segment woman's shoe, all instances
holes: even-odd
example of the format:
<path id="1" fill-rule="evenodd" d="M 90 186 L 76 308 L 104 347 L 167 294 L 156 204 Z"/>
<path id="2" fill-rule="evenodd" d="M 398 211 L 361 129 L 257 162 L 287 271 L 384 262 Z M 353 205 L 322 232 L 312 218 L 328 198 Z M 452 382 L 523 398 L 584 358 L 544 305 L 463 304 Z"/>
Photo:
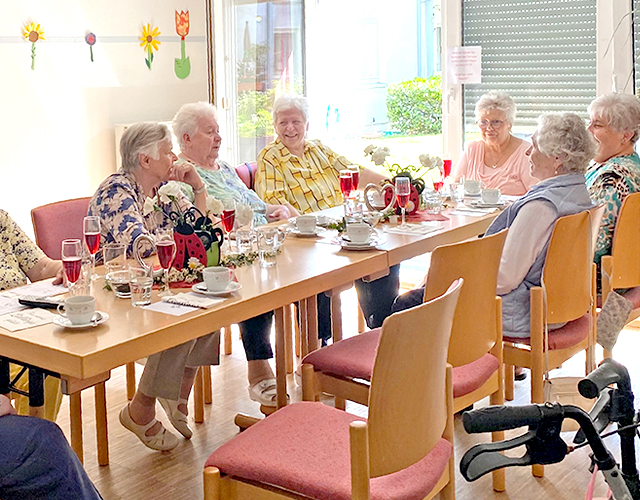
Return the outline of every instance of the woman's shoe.
<path id="1" fill-rule="evenodd" d="M 167 430 L 162 426 L 159 433 L 147 437 L 146 432 L 158 422 L 155 418 L 147 424 L 143 425 L 137 424 L 132 420 L 128 404 L 120 411 L 119 418 L 121 424 L 137 436 L 144 445 L 151 449 L 159 451 L 166 451 L 171 450 L 179 444 L 178 438 Z"/>
<path id="2" fill-rule="evenodd" d="M 276 379 L 272 378 L 268 379 L 265 379 L 253 385 L 250 385 L 248 389 L 250 399 L 259 403 L 264 406 L 273 407 L 277 406 L 277 398 Z"/>
<path id="3" fill-rule="evenodd" d="M 180 399 L 176 401 L 163 398 L 157 398 L 174 428 L 180 432 L 185 438 L 190 439 L 193 433 L 191 428 L 189 427 L 188 422 L 187 415 L 183 413 L 178 409 L 179 405 L 183 404 L 186 406 L 188 401 L 185 399 Z"/>

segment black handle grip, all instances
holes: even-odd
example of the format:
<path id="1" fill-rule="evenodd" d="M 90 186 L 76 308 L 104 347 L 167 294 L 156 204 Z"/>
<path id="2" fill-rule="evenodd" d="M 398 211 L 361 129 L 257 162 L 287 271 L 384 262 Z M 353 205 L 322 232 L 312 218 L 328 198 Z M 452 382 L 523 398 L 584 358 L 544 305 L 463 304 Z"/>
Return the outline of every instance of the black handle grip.
<path id="1" fill-rule="evenodd" d="M 523 406 L 490 406 L 482 409 L 470 411 L 463 414 L 463 423 L 465 430 L 469 433 L 477 433 L 497 431 L 513 429 L 524 426 L 536 425 L 540 423 L 543 415 L 540 405 L 527 405 Z"/>
<path id="2" fill-rule="evenodd" d="M 583 397 L 592 399 L 597 397 L 604 388 L 611 384 L 616 383 L 621 391 L 629 391 L 631 388 L 628 370 L 621 364 L 610 358 L 605 358 L 598 368 L 597 368 L 578 383 L 578 390 Z"/>

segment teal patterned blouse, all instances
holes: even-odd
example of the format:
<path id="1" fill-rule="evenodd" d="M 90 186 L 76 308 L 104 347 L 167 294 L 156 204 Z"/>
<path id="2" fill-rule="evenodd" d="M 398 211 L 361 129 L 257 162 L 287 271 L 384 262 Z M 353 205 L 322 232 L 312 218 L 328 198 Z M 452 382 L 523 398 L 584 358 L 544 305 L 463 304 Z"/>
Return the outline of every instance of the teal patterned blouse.
<path id="1" fill-rule="evenodd" d="M 606 205 L 598 235 L 594 260 L 599 266 L 602 255 L 610 255 L 615 226 L 622 203 L 628 194 L 640 191 L 640 158 L 636 152 L 631 155 L 611 158 L 604 163 L 592 162 L 586 173 L 586 185 L 591 197 L 596 203 Z"/>
<path id="2" fill-rule="evenodd" d="M 206 186 L 208 196 L 216 198 L 220 200 L 233 198 L 236 202 L 251 206 L 254 211 L 254 224 L 257 226 L 267 224 L 266 213 L 267 204 L 252 190 L 247 187 L 230 165 L 222 161 L 218 161 L 219 169 L 213 170 L 202 168 L 192 163 L 196 169 Z M 181 189 L 188 199 L 193 202 L 194 198 L 192 187 L 184 183 L 181 183 Z M 179 157 L 176 164 L 186 162 L 189 160 Z"/>

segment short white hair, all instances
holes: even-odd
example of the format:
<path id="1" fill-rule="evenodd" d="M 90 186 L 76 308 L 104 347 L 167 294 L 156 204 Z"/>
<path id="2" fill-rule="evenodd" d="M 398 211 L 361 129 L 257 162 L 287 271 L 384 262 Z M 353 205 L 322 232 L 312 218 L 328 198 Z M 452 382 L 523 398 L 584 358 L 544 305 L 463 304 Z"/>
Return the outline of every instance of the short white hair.
<path id="1" fill-rule="evenodd" d="M 305 123 L 307 123 L 309 118 L 309 106 L 307 98 L 303 96 L 295 94 L 282 94 L 274 103 L 272 113 L 274 126 L 276 123 L 278 113 L 292 109 L 297 109 L 303 116 Z"/>
<path id="2" fill-rule="evenodd" d="M 215 106 L 211 103 L 200 101 L 202 102 L 190 103 L 184 104 L 178 111 L 174 117 L 172 123 L 173 132 L 177 139 L 182 152 L 185 148 L 184 137 L 185 134 L 192 138 L 198 131 L 199 121 L 203 118 L 213 118 L 217 123 L 217 111 Z"/>
<path id="3" fill-rule="evenodd" d="M 633 131 L 633 136 L 631 142 L 635 143 L 640 136 L 640 102 L 636 96 L 630 94 L 620 93 L 608 93 L 600 96 L 593 100 L 588 107 L 588 111 L 591 117 L 600 118 L 606 121 L 608 126 L 615 130 L 620 132 L 627 131 Z"/>
<path id="4" fill-rule="evenodd" d="M 570 173 L 584 173 L 596 152 L 596 145 L 592 136 L 587 130 L 583 119 L 574 113 L 551 113 L 541 115 L 538 119 L 538 126 L 534 134 L 538 150 L 547 156 L 559 158 L 562 163 L 559 173 L 563 174 Z"/>
<path id="5" fill-rule="evenodd" d="M 120 143 L 120 152 L 122 160 L 122 169 L 126 172 L 132 172 L 140 167 L 139 155 L 144 154 L 156 160 L 159 159 L 159 144 L 167 140 L 171 141 L 171 133 L 169 129 L 166 125 L 155 122 L 138 122 L 128 127 L 122 135 Z"/>
<path id="6" fill-rule="evenodd" d="M 476 120 L 479 120 L 482 113 L 490 110 L 494 110 L 502 111 L 505 115 L 508 122 L 513 125 L 515 120 L 517 107 L 515 103 L 511 97 L 505 93 L 497 91 L 490 91 L 480 97 L 475 106 L 475 114 Z"/>

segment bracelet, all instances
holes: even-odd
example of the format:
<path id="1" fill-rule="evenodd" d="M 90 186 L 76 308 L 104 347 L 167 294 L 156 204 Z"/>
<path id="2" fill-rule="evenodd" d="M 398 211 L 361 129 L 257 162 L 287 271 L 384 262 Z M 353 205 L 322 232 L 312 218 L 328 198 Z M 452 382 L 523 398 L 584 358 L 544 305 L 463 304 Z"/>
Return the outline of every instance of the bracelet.
<path id="1" fill-rule="evenodd" d="M 198 189 L 193 189 L 194 195 L 199 195 L 205 192 L 206 190 L 206 185 L 203 181 L 202 187 Z"/>

